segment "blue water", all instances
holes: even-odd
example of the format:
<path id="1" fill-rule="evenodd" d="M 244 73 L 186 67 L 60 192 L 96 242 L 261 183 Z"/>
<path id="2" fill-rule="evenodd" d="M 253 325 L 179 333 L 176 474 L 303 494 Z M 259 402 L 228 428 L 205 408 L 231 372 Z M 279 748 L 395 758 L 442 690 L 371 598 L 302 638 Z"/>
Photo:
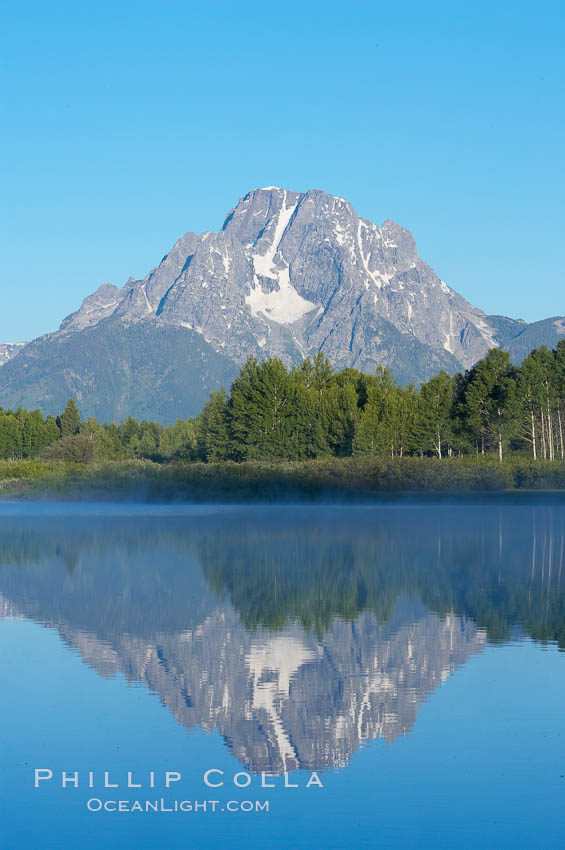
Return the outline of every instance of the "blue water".
<path id="1" fill-rule="evenodd" d="M 2 687 L 1 848 L 351 848 L 560 848 L 564 846 L 565 754 L 564 728 L 565 678 L 564 510 L 561 506 L 501 505 L 334 508 L 123 508 L 100 506 L 8 506 L 0 508 L 0 629 Z M 169 809 L 175 801 L 217 801 L 215 811 L 168 812 L 92 812 L 87 806 L 162 799 Z M 208 788 L 202 778 L 208 769 L 223 770 L 224 787 Z M 245 802 L 268 804 L 269 811 L 226 811 Z M 79 787 L 61 787 L 61 772 L 78 773 Z M 34 785 L 34 769 L 51 770 L 54 777 Z M 165 770 L 181 774 L 181 780 L 164 788 Z M 126 788 L 128 770 L 143 789 Z M 102 788 L 104 770 L 119 788 Z M 237 773 L 250 786 L 235 788 L 232 779 Z M 266 774 L 275 788 L 261 788 L 261 771 Z M 312 775 L 324 786 L 305 787 Z M 90 770 L 96 787 L 87 788 Z"/>

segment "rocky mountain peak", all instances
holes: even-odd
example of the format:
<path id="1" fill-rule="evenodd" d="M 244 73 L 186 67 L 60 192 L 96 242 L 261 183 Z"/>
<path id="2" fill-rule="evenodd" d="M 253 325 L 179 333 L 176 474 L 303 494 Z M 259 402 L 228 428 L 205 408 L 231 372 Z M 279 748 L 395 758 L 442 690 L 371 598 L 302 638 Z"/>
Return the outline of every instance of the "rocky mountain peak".
<path id="1" fill-rule="evenodd" d="M 103 284 L 92 294 L 84 299 L 80 309 L 66 317 L 61 323 L 59 331 L 81 330 L 95 324 L 113 313 L 121 301 L 121 289 L 111 284 Z"/>
<path id="2" fill-rule="evenodd" d="M 388 219 L 382 227 L 359 217 L 349 202 L 316 189 L 300 193 L 277 187 L 266 187 L 248 192 L 229 213 L 219 233 L 185 234 L 146 279 L 128 282 L 121 291 L 105 286 L 84 301 L 81 309 L 63 322 L 61 330 L 87 328 L 113 314 L 125 321 L 152 320 L 196 330 L 217 350 L 222 349 L 239 362 L 249 355 L 275 354 L 290 362 L 324 349 L 337 364 L 368 368 L 382 361 L 393 368 L 399 349 L 388 350 L 382 344 L 391 327 L 432 349 L 430 370 L 468 365 L 488 350 L 493 340 L 492 330 L 481 320 L 482 313 L 460 298 L 418 257 L 415 241 L 409 231 Z M 430 307 L 435 319 L 430 322 Z"/>
<path id="3" fill-rule="evenodd" d="M 503 317 L 488 317 L 453 290 L 420 258 L 412 233 L 392 220 L 385 220 L 381 227 L 359 216 L 348 201 L 315 188 L 302 193 L 272 186 L 251 190 L 229 212 L 219 232 L 186 233 L 143 280 L 129 279 L 121 289 L 105 283 L 62 322 L 59 331 L 37 341 L 45 357 L 45 344 L 88 331 L 107 337 L 112 326 L 124 333 L 135 324 L 144 326 L 134 332 L 155 339 L 168 331 L 175 334 L 175 347 L 184 332 L 190 332 L 190 346 L 201 358 L 206 349 L 224 377 L 249 357 L 279 356 L 289 365 L 323 351 L 336 368 L 353 367 L 372 373 L 379 364 L 389 367 L 401 383 L 421 382 L 444 368 L 451 373 L 469 368 L 492 347 L 512 345 L 515 337 L 522 340 L 516 349 L 523 356 L 532 339 L 539 343 L 540 332 L 550 344 L 565 333 L 565 324 L 558 318 L 531 332 L 522 323 Z M 33 343 L 20 352 L 14 366 L 1 371 L 0 391 L 7 380 L 14 390 L 6 393 L 20 402 L 47 405 L 44 380 Z M 54 379 L 54 384 L 75 395 L 97 393 L 95 374 L 90 374 L 83 388 L 68 378 Z M 197 381 L 214 390 L 219 379 L 203 374 Z M 32 357 L 33 369 L 24 371 L 24 355 Z M 35 386 L 30 395 L 18 385 L 22 382 Z"/>
<path id="4" fill-rule="evenodd" d="M 17 342 L 15 343 L 0 343 L 0 366 L 2 366 L 19 353 L 27 343 L 25 342 Z"/>

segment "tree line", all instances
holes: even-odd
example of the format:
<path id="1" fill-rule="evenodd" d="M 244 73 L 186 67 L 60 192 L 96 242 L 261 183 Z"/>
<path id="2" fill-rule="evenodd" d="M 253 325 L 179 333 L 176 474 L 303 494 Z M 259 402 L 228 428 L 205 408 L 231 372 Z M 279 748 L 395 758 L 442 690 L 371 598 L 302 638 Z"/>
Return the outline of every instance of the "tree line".
<path id="1" fill-rule="evenodd" d="M 299 460 L 360 455 L 449 457 L 472 454 L 496 456 L 501 461 L 506 453 L 524 453 L 535 459 L 564 460 L 565 362 L 565 339 L 553 350 L 543 347 L 532 351 L 519 367 L 513 365 L 507 352 L 495 348 L 468 371 L 451 376 L 444 371 L 419 386 L 399 387 L 388 370 L 379 366 L 374 374 L 366 374 L 350 367 L 336 372 L 323 353 L 288 369 L 280 359 L 248 359 L 227 394 L 224 389 L 213 392 L 200 415 L 166 426 L 129 417 L 120 425 L 98 423 L 93 417 L 82 421 L 75 401 L 70 399 L 60 417 L 43 416 L 40 411 L 0 410 L 0 458 L 39 458 L 88 462 L 93 460 L 143 458 L 159 461 L 175 460 L 226 461 L 263 460 Z"/>

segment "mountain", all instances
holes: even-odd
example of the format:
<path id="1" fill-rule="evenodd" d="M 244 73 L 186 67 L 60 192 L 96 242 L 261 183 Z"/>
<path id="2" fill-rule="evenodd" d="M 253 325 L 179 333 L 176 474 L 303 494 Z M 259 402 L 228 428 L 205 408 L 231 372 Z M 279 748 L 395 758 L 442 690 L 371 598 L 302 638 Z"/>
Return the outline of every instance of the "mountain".
<path id="1" fill-rule="evenodd" d="M 58 333 L 44 336 L 26 346 L 18 363 L 13 360 L 0 369 L 0 405 L 6 407 L 40 408 L 44 413 L 61 411 L 70 395 L 78 400 L 83 417 L 94 416 L 100 421 L 123 421 L 127 415 L 168 422 L 197 413 L 204 405 L 211 389 L 230 384 L 238 370 L 236 364 L 225 355 L 216 351 L 196 332 L 180 327 L 166 327 L 158 323 L 142 322 L 124 323 L 114 320 L 87 327 L 79 333 Z"/>
<path id="2" fill-rule="evenodd" d="M 20 352 L 21 348 L 27 344 L 24 342 L 20 342 L 16 343 L 8 343 L 0 344 L 0 366 L 4 365 L 10 359 Z"/>
<path id="3" fill-rule="evenodd" d="M 178 634 L 165 633 L 152 640 L 123 633 L 109 640 L 60 622 L 54 625 L 63 641 L 104 678 L 122 674 L 131 682 L 142 683 L 171 711 L 176 721 L 191 730 L 197 728 L 220 733 L 232 754 L 251 771 L 276 775 L 298 769 L 315 770 L 344 767 L 356 751 L 379 737 L 390 743 L 412 732 L 419 709 L 426 697 L 486 646 L 486 635 L 470 620 L 452 615 L 442 618 L 403 600 L 397 605 L 392 624 L 382 629 L 371 614 L 363 614 L 351 623 L 336 619 L 321 639 L 296 624 L 288 624 L 279 633 L 246 631 L 230 606 L 220 606 L 198 626 Z M 28 609 L 33 608 L 35 620 L 37 601 L 27 601 L 21 608 L 0 592 L 0 618 L 29 618 Z"/>
<path id="4" fill-rule="evenodd" d="M 279 772 L 287 768 L 320 769 L 344 764 L 355 751 L 377 737 L 391 742 L 413 730 L 420 706 L 428 695 L 489 643 L 503 645 L 517 636 L 565 648 L 565 608 L 562 581 L 565 535 L 560 507 L 526 505 L 443 507 L 441 511 L 381 506 L 373 510 L 302 506 L 236 508 L 184 507 L 168 510 L 128 506 L 105 513 L 96 505 L 80 508 L 33 504 L 0 515 L 0 617 L 23 617 L 53 630 L 103 677 L 121 674 L 129 681 L 144 683 L 185 727 L 219 731 L 235 756 L 254 771 Z"/>
<path id="5" fill-rule="evenodd" d="M 268 526 L 248 516 L 202 511 L 192 515 L 98 516 L 47 516 L 0 518 L 0 617 L 27 618 L 57 631 L 63 641 L 103 678 L 121 674 L 130 682 L 143 683 L 185 728 L 220 732 L 231 752 L 254 772 L 278 773 L 299 769 L 317 770 L 345 765 L 353 753 L 373 739 L 396 740 L 412 731 L 422 701 L 486 645 L 486 633 L 469 618 L 449 611 L 443 617 L 431 611 L 416 597 L 388 592 L 395 575 L 381 591 L 387 600 L 388 616 L 383 624 L 372 611 L 353 612 L 350 619 L 334 616 L 321 635 L 290 617 L 279 629 L 246 626 L 234 604 L 206 575 L 210 568 L 246 564 L 245 571 L 236 568 L 239 582 L 253 579 L 255 591 L 250 601 L 266 613 L 260 600 L 271 597 L 273 568 L 282 581 L 298 555 L 322 549 L 323 576 L 328 575 L 328 557 L 346 553 L 345 571 L 369 562 L 378 540 L 365 518 L 353 519 L 355 531 L 347 530 L 347 522 L 336 520 L 324 540 L 323 527 L 306 517 L 297 527 L 264 511 L 259 516 Z M 270 574 L 263 574 L 261 552 L 271 538 Z M 293 576 L 288 584 L 296 601 L 303 595 Z M 228 546 L 215 548 L 227 529 Z M 296 561 L 300 574 L 309 573 L 303 560 Z M 330 597 L 335 586 L 325 578 Z M 319 572 L 313 582 L 319 596 Z M 211 563 L 203 570 L 202 553 Z"/>
<path id="6" fill-rule="evenodd" d="M 371 373 L 379 363 L 389 367 L 401 383 L 424 381 L 443 368 L 452 373 L 469 367 L 493 347 L 504 346 L 520 359 L 531 345 L 554 341 L 565 334 L 565 319 L 554 318 L 531 326 L 521 320 L 487 316 L 447 286 L 419 256 L 411 233 L 388 219 L 381 227 L 358 216 L 349 202 L 314 189 L 302 194 L 269 186 L 249 192 L 227 216 L 219 233 L 186 234 L 143 280 L 131 279 L 120 289 L 107 283 L 85 299 L 80 308 L 62 321 L 59 330 L 31 342 L 0 368 L 0 402 L 5 406 L 39 407 L 45 412 L 58 412 L 71 394 L 76 398 L 83 414 L 103 419 L 119 419 L 128 414 L 165 421 L 197 413 L 209 391 L 230 382 L 247 356 L 279 356 L 289 364 L 322 350 L 337 369 L 351 366 Z"/>
<path id="7" fill-rule="evenodd" d="M 508 350 L 514 362 L 519 363 L 535 348 L 545 345 L 551 349 L 555 348 L 560 339 L 565 335 L 565 317 L 554 317 L 526 325 L 517 335 L 506 341 L 503 347 Z"/>

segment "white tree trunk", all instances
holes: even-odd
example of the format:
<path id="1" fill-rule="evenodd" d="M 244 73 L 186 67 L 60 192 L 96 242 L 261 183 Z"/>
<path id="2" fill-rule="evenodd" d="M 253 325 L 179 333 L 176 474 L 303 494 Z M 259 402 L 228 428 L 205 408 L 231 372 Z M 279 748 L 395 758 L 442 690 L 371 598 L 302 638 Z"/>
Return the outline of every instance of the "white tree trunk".
<path id="1" fill-rule="evenodd" d="M 549 460 L 555 460 L 554 450 L 553 429 L 553 425 L 551 415 L 550 407 L 548 401 L 547 408 L 547 421 L 548 431 L 549 453 Z"/>

